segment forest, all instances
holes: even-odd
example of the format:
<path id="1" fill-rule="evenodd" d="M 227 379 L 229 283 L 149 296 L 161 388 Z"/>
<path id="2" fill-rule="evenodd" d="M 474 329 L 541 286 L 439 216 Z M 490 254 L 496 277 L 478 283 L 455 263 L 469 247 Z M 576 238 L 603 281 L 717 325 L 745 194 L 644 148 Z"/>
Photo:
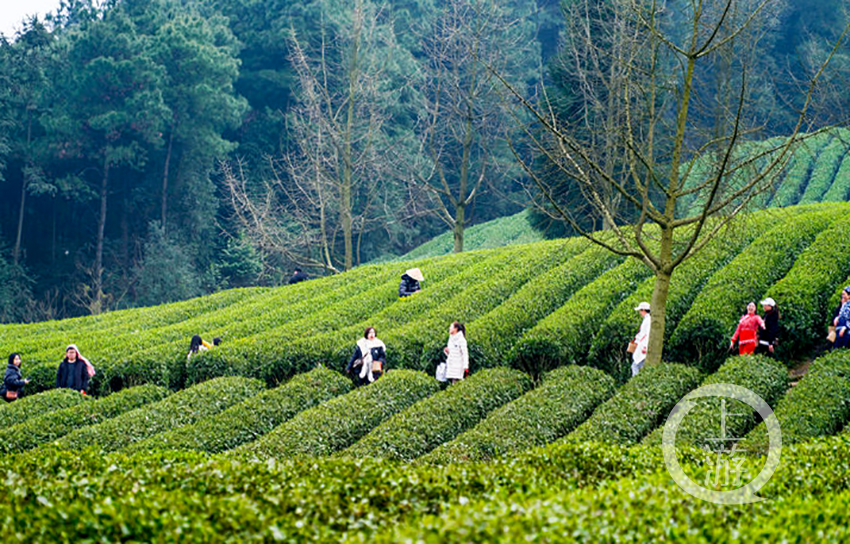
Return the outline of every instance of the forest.
<path id="1" fill-rule="evenodd" d="M 101 313 L 109 310 L 171 302 L 234 287 L 280 285 L 296 266 L 317 277 L 402 253 L 448 230 L 454 233 L 454 252 L 463 252 L 463 228 L 533 207 L 536 226 L 551 238 L 584 226 L 606 227 L 606 219 L 584 207 L 581 188 L 532 143 L 542 127 L 524 104 L 545 104 L 553 118 L 565 119 L 575 139 L 594 149 L 622 149 L 622 144 L 606 141 L 623 122 L 615 97 L 614 47 L 594 49 L 582 41 L 588 32 L 601 37 L 598 43 L 616 44 L 620 0 L 353 0 L 347 3 L 324 0 L 63 0 L 59 9 L 43 19 L 29 18 L 20 32 L 0 42 L 0 321 L 21 322 Z M 735 108 L 737 96 L 729 77 L 747 73 L 747 107 L 735 118 L 747 120 L 743 144 L 846 123 L 850 51 L 842 35 L 846 5 L 838 0 L 774 1 L 744 36 L 729 36 L 725 45 L 750 48 L 745 65 L 733 55 L 699 67 L 693 77 L 703 91 L 693 96 L 703 107 L 689 121 L 719 136 L 726 130 L 716 111 Z M 662 3 L 663 24 L 673 37 L 695 4 L 684 0 Z M 657 86 L 658 119 L 673 118 L 679 90 L 674 84 Z M 601 153 L 613 179 L 626 174 L 620 154 Z M 578 223 L 552 220 L 551 206 L 577 209 Z M 675 69 L 675 58 L 652 58 L 662 74 Z M 541 204 L 541 178 L 555 198 Z M 830 70 L 808 86 L 828 56 Z M 657 161 L 675 163 L 662 147 Z M 627 210 L 615 222 L 634 220 Z"/>

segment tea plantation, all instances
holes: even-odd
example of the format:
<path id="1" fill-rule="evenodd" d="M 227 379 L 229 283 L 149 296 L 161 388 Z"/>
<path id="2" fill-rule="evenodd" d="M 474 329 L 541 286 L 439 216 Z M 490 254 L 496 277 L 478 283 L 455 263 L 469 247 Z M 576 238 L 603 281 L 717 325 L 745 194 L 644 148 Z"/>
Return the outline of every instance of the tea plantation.
<path id="1" fill-rule="evenodd" d="M 29 394 L 10 404 L 0 403 L 0 501 L 3 542 L 513 542 L 524 541 L 847 542 L 850 513 L 850 351 L 818 355 L 841 288 L 850 281 L 850 203 L 792 204 L 846 198 L 849 188 L 836 187 L 847 162 L 842 141 L 827 134 L 810 139 L 809 153 L 798 153 L 789 168 L 807 172 L 803 180 L 786 176 L 763 210 L 743 218 L 680 268 L 670 284 L 665 361 L 631 378 L 625 346 L 640 324 L 633 306 L 651 295 L 652 277 L 642 264 L 610 254 L 579 237 L 358 267 L 346 273 L 283 287 L 240 289 L 179 303 L 56 322 L 0 326 L 0 347 L 22 353 Z M 664 466 L 661 427 L 675 405 L 698 386 L 717 383 L 737 384 L 758 393 L 775 411 L 783 433 L 782 463 L 758 495 L 769 500 L 728 507 L 703 501 L 680 490 Z M 760 417 L 745 405 L 706 399 L 687 413 L 676 442 L 679 463 L 694 482 L 718 482 L 712 455 L 701 449 L 721 427 L 746 450 L 735 470 L 754 477 L 762 468 L 768 438 Z M 778 358 L 728 356 L 729 339 L 747 302 L 773 296 L 782 314 Z M 358 388 L 342 370 L 367 325 L 387 344 L 387 372 L 376 383 Z M 472 376 L 457 385 L 443 386 L 432 377 L 453 319 L 466 323 Z M 76 343 L 97 368 L 88 396 L 53 389 L 57 366 L 68 343 Z M 414 265 L 424 272 L 423 291 L 405 299 L 396 297 L 400 274 Z M 187 359 L 191 335 L 223 338 L 223 344 Z M 807 374 L 791 388 L 788 369 L 814 357 Z M 726 409 L 737 417 L 720 422 Z"/>

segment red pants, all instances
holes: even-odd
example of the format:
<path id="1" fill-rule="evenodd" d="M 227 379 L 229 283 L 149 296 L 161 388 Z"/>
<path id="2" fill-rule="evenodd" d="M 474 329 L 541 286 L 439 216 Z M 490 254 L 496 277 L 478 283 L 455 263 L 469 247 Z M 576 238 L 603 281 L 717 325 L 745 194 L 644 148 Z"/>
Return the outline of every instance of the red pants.
<path id="1" fill-rule="evenodd" d="M 738 341 L 739 347 L 739 355 L 748 355 L 753 353 L 757 345 L 757 336 L 756 331 L 745 330 L 741 330 Z"/>

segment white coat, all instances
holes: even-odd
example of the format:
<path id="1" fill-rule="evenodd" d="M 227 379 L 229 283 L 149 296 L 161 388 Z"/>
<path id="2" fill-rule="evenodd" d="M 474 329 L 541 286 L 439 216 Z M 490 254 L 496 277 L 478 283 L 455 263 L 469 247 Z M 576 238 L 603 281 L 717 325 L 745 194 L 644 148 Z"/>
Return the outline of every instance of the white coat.
<path id="1" fill-rule="evenodd" d="M 633 340 L 638 345 L 632 355 L 633 362 L 637 363 L 646 359 L 647 353 L 648 343 L 650 332 L 651 319 L 650 314 L 645 314 L 638 333 Z"/>
<path id="2" fill-rule="evenodd" d="M 446 379 L 464 379 L 464 370 L 469 369 L 469 356 L 467 346 L 467 342 L 464 336 L 463 332 L 458 331 L 455 335 L 450 335 L 447 344 L 448 349 Z"/>

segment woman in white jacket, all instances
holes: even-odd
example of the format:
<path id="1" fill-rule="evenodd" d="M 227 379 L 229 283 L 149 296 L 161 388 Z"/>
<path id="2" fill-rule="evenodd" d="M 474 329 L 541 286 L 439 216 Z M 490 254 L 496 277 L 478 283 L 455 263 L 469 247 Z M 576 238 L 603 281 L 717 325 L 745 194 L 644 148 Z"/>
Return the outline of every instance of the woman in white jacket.
<path id="1" fill-rule="evenodd" d="M 638 333 L 632 341 L 636 344 L 636 348 L 632 355 L 633 362 L 631 368 L 632 376 L 637 375 L 639 371 L 643 368 L 647 354 L 649 336 L 651 323 L 650 312 L 650 305 L 646 302 L 642 302 L 634 309 L 639 312 L 642 319 L 641 325 Z"/>
<path id="2" fill-rule="evenodd" d="M 446 378 L 452 383 L 462 380 L 469 374 L 469 357 L 464 325 L 456 321 L 450 325 L 449 332 L 449 339 L 444 351 L 447 356 L 447 361 Z"/>

